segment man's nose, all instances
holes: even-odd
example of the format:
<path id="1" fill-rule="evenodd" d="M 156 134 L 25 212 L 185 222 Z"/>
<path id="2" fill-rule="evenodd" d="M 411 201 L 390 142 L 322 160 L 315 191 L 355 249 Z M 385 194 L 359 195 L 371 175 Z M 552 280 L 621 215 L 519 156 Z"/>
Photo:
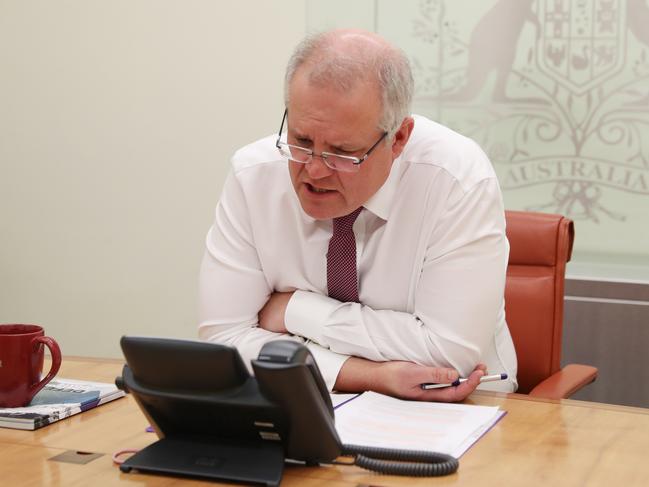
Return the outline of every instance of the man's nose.
<path id="1" fill-rule="evenodd" d="M 326 165 L 323 158 L 319 155 L 313 155 L 311 161 L 305 165 L 307 173 L 311 179 L 319 179 L 324 178 L 330 176 L 334 171 Z"/>

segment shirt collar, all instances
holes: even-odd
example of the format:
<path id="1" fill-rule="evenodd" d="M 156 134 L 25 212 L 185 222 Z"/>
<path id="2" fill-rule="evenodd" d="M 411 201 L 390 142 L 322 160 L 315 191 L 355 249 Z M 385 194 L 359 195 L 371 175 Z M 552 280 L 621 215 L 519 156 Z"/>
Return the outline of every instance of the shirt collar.
<path id="1" fill-rule="evenodd" d="M 394 160 L 388 177 L 384 183 L 379 189 L 363 206 L 377 216 L 386 221 L 390 212 L 397 189 L 398 181 L 400 176 L 401 160 L 401 156 L 400 156 Z"/>

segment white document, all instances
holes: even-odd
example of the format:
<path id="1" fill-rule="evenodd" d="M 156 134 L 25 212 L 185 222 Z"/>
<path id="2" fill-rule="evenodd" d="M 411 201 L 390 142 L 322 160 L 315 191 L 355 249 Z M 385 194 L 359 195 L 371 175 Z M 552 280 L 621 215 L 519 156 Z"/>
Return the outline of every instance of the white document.
<path id="1" fill-rule="evenodd" d="M 497 422 L 504 413 L 496 407 L 412 401 L 401 400 L 372 392 L 366 392 L 346 402 L 335 409 L 335 422 L 337 431 L 343 444 L 398 449 L 429 451 L 449 454 L 458 458 Z"/>

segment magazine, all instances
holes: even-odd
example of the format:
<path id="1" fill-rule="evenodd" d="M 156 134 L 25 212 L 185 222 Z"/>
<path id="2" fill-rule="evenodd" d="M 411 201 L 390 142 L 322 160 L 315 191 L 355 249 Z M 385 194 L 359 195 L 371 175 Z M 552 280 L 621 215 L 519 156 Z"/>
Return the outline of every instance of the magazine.
<path id="1" fill-rule="evenodd" d="M 0 408 L 0 427 L 29 430 L 34 430 L 124 396 L 126 394 L 113 384 L 60 378 L 51 380 L 32 400 L 28 406 L 15 408 Z"/>

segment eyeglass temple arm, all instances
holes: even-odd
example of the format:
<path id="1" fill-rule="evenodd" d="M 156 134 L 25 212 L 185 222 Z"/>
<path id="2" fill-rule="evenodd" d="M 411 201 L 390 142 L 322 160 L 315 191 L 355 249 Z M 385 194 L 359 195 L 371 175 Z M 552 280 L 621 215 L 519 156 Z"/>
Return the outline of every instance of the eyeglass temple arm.
<path id="1" fill-rule="evenodd" d="M 284 112 L 284 113 L 278 134 L 278 142 L 281 137 L 281 134 L 283 130 L 283 127 L 287 118 L 287 114 L 288 112 L 287 107 Z"/>

